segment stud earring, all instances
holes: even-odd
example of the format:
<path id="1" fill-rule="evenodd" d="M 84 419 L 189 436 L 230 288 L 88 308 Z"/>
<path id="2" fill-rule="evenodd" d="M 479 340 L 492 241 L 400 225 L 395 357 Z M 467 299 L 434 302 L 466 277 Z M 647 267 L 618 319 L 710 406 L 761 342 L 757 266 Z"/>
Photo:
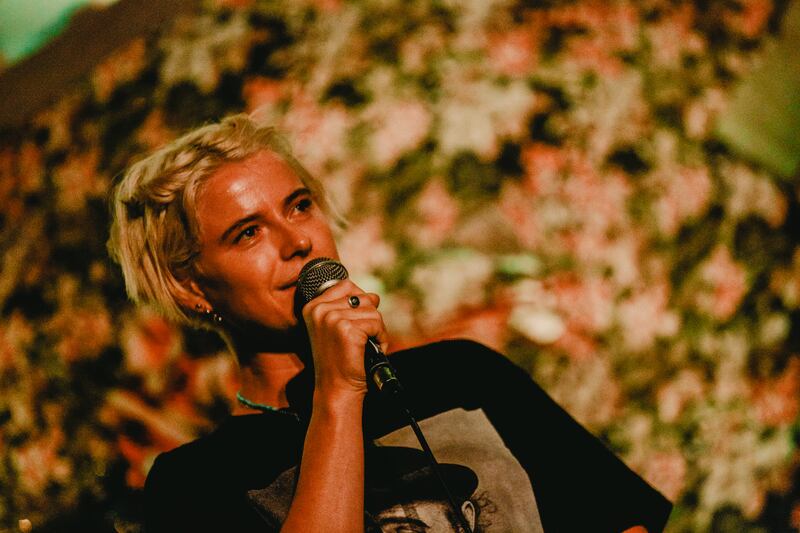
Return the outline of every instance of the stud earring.
<path id="1" fill-rule="evenodd" d="M 223 321 L 223 317 L 219 314 L 213 311 L 209 308 L 205 308 L 202 304 L 198 303 L 195 305 L 195 309 L 202 318 L 207 321 L 211 322 L 215 324 L 221 324 Z"/>

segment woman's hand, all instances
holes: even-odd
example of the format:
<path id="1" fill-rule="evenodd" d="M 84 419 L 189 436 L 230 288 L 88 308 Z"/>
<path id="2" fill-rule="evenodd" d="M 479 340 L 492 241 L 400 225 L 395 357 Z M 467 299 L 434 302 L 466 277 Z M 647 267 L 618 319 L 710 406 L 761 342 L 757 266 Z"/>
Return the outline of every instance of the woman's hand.
<path id="1" fill-rule="evenodd" d="M 367 390 L 364 365 L 364 354 L 365 346 L 369 338 L 373 336 L 385 351 L 387 344 L 387 335 L 383 320 L 377 309 L 380 300 L 378 294 L 366 293 L 347 278 L 338 283 L 310 301 L 303 307 L 302 314 L 308 330 L 314 360 L 315 374 L 315 392 L 328 395 L 353 392 L 363 395 Z M 351 296 L 358 296 L 359 304 L 354 308 L 349 301 Z"/>
<path id="2" fill-rule="evenodd" d="M 315 387 L 311 418 L 306 435 L 297 487 L 289 512 L 281 530 L 286 533 L 317 531 L 360 533 L 364 531 L 364 437 L 362 429 L 363 401 L 367 388 L 364 359 L 365 344 L 373 336 L 382 347 L 386 347 L 387 339 L 384 323 L 377 309 L 379 298 L 376 294 L 367 294 L 349 280 L 342 280 L 306 304 L 302 311 L 309 335 L 315 370 Z M 352 296 L 358 296 L 358 306 L 350 302 Z"/>

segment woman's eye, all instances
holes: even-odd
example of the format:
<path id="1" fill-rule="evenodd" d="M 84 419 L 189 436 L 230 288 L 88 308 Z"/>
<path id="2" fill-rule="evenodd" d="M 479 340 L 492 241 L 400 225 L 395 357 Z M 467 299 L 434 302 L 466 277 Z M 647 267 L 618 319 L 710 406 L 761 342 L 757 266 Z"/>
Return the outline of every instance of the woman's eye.
<path id="1" fill-rule="evenodd" d="M 234 243 L 237 243 L 242 240 L 247 240 L 251 239 L 257 235 L 258 231 L 258 226 L 252 225 L 246 228 L 238 234 L 234 240 Z"/>
<path id="2" fill-rule="evenodd" d="M 304 198 L 299 200 L 295 206 L 295 209 L 299 212 L 304 212 L 308 211 L 311 207 L 313 203 L 310 198 Z"/>

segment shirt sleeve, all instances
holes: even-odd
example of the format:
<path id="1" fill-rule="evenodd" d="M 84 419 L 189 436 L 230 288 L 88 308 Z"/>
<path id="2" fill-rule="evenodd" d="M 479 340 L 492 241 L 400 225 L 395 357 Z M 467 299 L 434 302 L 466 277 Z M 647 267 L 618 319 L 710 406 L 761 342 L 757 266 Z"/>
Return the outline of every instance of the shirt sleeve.
<path id="1" fill-rule="evenodd" d="M 233 490 L 230 483 L 216 471 L 211 460 L 197 456 L 193 453 L 182 453 L 168 452 L 158 456 L 148 474 L 144 489 L 144 516 L 146 533 L 173 533 L 183 531 L 234 531 L 241 533 L 253 531 L 266 532 L 272 531 L 246 502 L 237 491 Z"/>
<path id="2" fill-rule="evenodd" d="M 170 495 L 169 485 L 172 484 L 162 455 L 158 455 L 149 472 L 145 484 L 144 496 L 145 508 L 145 532 L 150 533 L 160 533 L 174 530 L 179 523 L 178 516 L 180 514 L 178 502 Z"/>

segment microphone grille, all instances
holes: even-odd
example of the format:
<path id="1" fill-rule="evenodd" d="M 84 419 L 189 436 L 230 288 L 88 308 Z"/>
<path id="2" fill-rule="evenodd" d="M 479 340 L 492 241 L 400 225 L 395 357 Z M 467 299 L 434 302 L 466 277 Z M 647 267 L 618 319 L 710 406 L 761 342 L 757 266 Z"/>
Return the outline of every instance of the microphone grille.
<path id="1" fill-rule="evenodd" d="M 348 278 L 348 273 L 345 267 L 339 262 L 330 258 L 320 257 L 312 260 L 305 264 L 299 275 L 297 285 L 297 293 L 303 305 L 307 303 L 312 299 L 336 282 Z"/>

